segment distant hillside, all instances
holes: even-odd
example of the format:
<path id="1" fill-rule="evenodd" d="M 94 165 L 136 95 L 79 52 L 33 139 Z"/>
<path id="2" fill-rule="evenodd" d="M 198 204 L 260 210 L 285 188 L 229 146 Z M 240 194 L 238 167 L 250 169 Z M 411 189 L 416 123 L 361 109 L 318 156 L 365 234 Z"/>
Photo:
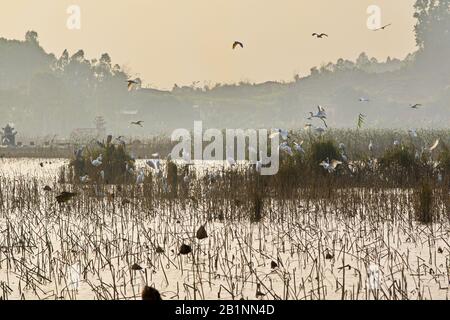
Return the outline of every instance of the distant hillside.
<path id="1" fill-rule="evenodd" d="M 12 121 L 21 134 L 42 136 L 54 134 L 68 137 L 75 128 L 92 128 L 95 117 L 101 116 L 105 119 L 108 133 L 142 136 L 154 133 L 170 132 L 175 128 L 192 128 L 194 120 L 203 120 L 205 126 L 223 128 L 270 127 L 298 128 L 304 126 L 309 111 L 315 111 L 318 104 L 323 105 L 327 110 L 329 125 L 335 127 L 355 127 L 359 113 L 366 114 L 366 126 L 383 128 L 394 127 L 450 127 L 450 14 L 449 10 L 450 0 L 444 0 L 433 2 L 418 0 L 415 7 L 417 20 L 416 33 L 418 50 L 402 61 L 395 59 L 379 62 L 363 53 L 354 62 L 342 59 L 324 66 L 312 68 L 310 75 L 302 78 L 297 76 L 289 83 L 268 82 L 261 84 L 243 83 L 200 88 L 175 86 L 171 91 L 161 91 L 149 88 L 142 88 L 128 92 L 126 82 L 129 77 L 118 65 L 114 65 L 110 56 L 106 53 L 96 60 L 87 60 L 82 50 L 72 54 L 64 51 L 59 58 L 47 52 L 40 46 L 37 32 L 29 31 L 23 41 L 0 38 L 0 120 L 2 125 Z M 144 120 L 144 128 L 130 126 L 131 120 Z M 417 110 L 410 109 L 409 104 L 421 103 L 423 107 Z M 359 102 L 360 97 L 368 98 L 370 102 Z"/>

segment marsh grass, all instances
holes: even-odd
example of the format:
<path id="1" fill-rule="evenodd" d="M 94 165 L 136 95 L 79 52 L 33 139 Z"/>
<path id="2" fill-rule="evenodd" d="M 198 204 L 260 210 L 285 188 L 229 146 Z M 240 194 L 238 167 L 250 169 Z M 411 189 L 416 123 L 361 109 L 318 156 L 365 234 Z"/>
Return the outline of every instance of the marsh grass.
<path id="1" fill-rule="evenodd" d="M 150 170 L 143 161 L 135 161 L 135 170 L 142 168 L 145 172 L 144 183 L 107 183 L 98 179 L 84 184 L 76 181 L 73 166 L 63 166 L 60 173 L 46 171 L 31 160 L 32 174 L 0 174 L 0 296 L 4 299 L 140 299 L 141 281 L 158 289 L 164 299 L 317 299 L 445 299 L 449 294 L 450 269 L 449 265 L 450 209 L 448 176 L 438 180 L 439 173 L 443 173 L 442 149 L 413 161 L 410 156 L 415 149 L 408 144 L 408 154 L 381 150 L 386 140 L 386 149 L 392 148 L 392 135 L 366 136 L 360 132 L 357 139 L 349 136 L 345 143 L 349 158 L 356 168 L 350 171 L 345 163 L 333 174 L 310 166 L 325 156 L 332 158 L 337 146 L 345 136 L 305 139 L 305 154 L 282 155 L 280 171 L 276 176 L 259 176 L 252 166 L 245 165 L 201 168 L 175 162 L 165 162 L 160 173 Z M 367 268 L 373 264 L 378 265 L 384 280 L 376 290 L 368 286 Z M 77 196 L 68 203 L 58 204 L 54 197 L 63 190 L 76 192 Z M 198 239 L 197 232 L 202 225 L 206 228 L 208 238 Z M 366 145 L 371 138 L 377 144 L 376 150 L 369 152 Z M 193 252 L 180 256 L 179 251 L 183 245 L 189 246 Z M 132 267 L 137 263 L 142 267 L 143 281 Z M 314 160 L 309 160 L 314 148 L 323 149 Z M 80 271 L 80 280 L 73 282 L 73 268 Z M 53 191 L 43 191 L 43 185 L 49 185 Z M 93 159 L 102 150 L 92 150 Z M 331 146 L 323 147 L 323 141 L 331 141 Z M 386 158 L 382 165 L 375 160 Z M 431 141 L 436 137 L 431 134 L 427 140 Z M 42 178 L 37 170 L 45 172 Z M 272 268 L 273 260 L 278 267 Z M 400 169 L 403 177 L 397 176 Z"/>

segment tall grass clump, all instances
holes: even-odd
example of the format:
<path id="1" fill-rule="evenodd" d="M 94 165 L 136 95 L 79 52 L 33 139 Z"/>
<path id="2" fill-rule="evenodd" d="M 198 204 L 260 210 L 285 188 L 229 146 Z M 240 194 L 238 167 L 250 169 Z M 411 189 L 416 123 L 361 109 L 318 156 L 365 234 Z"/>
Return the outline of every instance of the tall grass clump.
<path id="1" fill-rule="evenodd" d="M 69 166 L 73 168 L 73 174 L 72 179 L 74 183 L 80 182 L 80 178 L 87 175 L 91 182 L 110 184 L 127 183 L 135 181 L 134 167 L 135 169 L 134 161 L 127 151 L 125 145 L 114 145 L 109 140 L 107 144 L 98 143 L 93 146 L 86 146 L 83 150 L 81 156 L 75 156 L 71 161 Z M 100 155 L 102 156 L 101 165 L 95 167 L 92 163 L 93 159 L 97 159 Z"/>
<path id="2" fill-rule="evenodd" d="M 415 207 L 416 219 L 420 222 L 425 224 L 429 224 L 433 222 L 433 192 L 432 188 L 428 182 L 423 182 L 420 188 L 415 193 L 416 200 Z"/>
<path id="3" fill-rule="evenodd" d="M 338 148 L 333 140 L 319 140 L 311 143 L 310 149 L 308 155 L 307 161 L 311 171 L 324 174 L 326 172 L 318 165 L 323 161 L 330 160 L 340 160 L 341 156 Z"/>
<path id="4" fill-rule="evenodd" d="M 419 173 L 420 167 L 420 160 L 416 158 L 411 148 L 404 146 L 395 146 L 386 150 L 379 160 L 380 168 L 381 173 L 387 181 L 400 185 L 402 185 L 415 182 L 421 174 Z"/>

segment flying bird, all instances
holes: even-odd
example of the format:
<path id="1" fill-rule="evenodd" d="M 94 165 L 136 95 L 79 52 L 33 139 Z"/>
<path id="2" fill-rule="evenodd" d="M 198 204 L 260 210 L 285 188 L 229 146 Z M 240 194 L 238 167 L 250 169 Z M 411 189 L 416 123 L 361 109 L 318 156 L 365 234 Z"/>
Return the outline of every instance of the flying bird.
<path id="1" fill-rule="evenodd" d="M 321 166 L 330 173 L 334 172 L 336 170 L 337 166 L 342 164 L 342 162 L 337 160 L 332 160 L 330 164 L 328 157 L 326 161 L 322 161 L 319 165 Z"/>
<path id="2" fill-rule="evenodd" d="M 388 27 L 392 25 L 392 23 L 385 25 L 379 28 L 374 29 L 373 31 L 377 31 L 384 30 Z"/>
<path id="3" fill-rule="evenodd" d="M 305 154 L 305 149 L 304 151 L 302 144 L 303 146 L 303 141 L 299 142 L 301 143 L 294 142 L 294 149 L 298 152 L 304 154 Z"/>
<path id="4" fill-rule="evenodd" d="M 417 109 L 423 105 L 421 104 L 413 104 L 415 105 L 411 105 L 409 106 L 413 109 Z"/>
<path id="5" fill-rule="evenodd" d="M 318 106 L 318 110 L 317 114 L 315 114 L 312 112 L 310 112 L 310 117 L 307 119 L 310 120 L 313 118 L 317 118 L 321 120 L 324 124 L 327 129 L 328 127 L 326 120 L 327 118 L 325 108 L 319 105 Z"/>
<path id="6" fill-rule="evenodd" d="M 429 149 L 430 152 L 434 151 L 438 146 L 440 142 L 440 139 L 437 139 L 435 142 Z"/>
<path id="7" fill-rule="evenodd" d="M 134 125 L 138 126 L 143 127 L 142 123 L 145 121 L 140 120 L 138 121 L 134 121 L 130 123 L 133 125 Z"/>
<path id="8" fill-rule="evenodd" d="M 136 85 L 139 83 L 135 80 L 127 80 L 128 86 L 128 91 L 131 91 L 133 89 L 134 85 Z"/>
<path id="9" fill-rule="evenodd" d="M 236 41 L 235 41 L 232 46 L 233 51 L 234 50 L 239 46 L 243 49 L 244 47 L 242 42 Z"/>
<path id="10" fill-rule="evenodd" d="M 320 39 L 324 37 L 328 37 L 328 35 L 324 33 L 319 33 L 321 34 L 315 33 L 312 34 L 313 37 L 320 38 Z"/>
<path id="11" fill-rule="evenodd" d="M 359 102 L 370 102 L 370 99 L 369 98 L 361 97 L 359 98 Z"/>

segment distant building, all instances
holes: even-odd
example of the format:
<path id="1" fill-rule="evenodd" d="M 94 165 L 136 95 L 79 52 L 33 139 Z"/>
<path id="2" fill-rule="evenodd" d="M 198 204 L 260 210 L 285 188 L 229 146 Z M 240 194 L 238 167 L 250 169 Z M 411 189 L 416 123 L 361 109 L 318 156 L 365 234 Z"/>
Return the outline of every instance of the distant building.
<path id="1" fill-rule="evenodd" d="M 95 126 L 95 128 L 78 128 L 73 130 L 70 136 L 70 140 L 73 142 L 86 142 L 90 141 L 94 139 L 99 139 L 106 136 L 106 122 L 103 117 L 100 116 L 95 118 L 94 122 Z"/>
<path id="2" fill-rule="evenodd" d="M 14 126 L 13 124 L 7 124 L 3 129 L 2 127 L 1 139 L 2 145 L 11 146 L 16 146 L 16 143 L 15 138 L 17 134 L 17 131 L 15 131 Z"/>

